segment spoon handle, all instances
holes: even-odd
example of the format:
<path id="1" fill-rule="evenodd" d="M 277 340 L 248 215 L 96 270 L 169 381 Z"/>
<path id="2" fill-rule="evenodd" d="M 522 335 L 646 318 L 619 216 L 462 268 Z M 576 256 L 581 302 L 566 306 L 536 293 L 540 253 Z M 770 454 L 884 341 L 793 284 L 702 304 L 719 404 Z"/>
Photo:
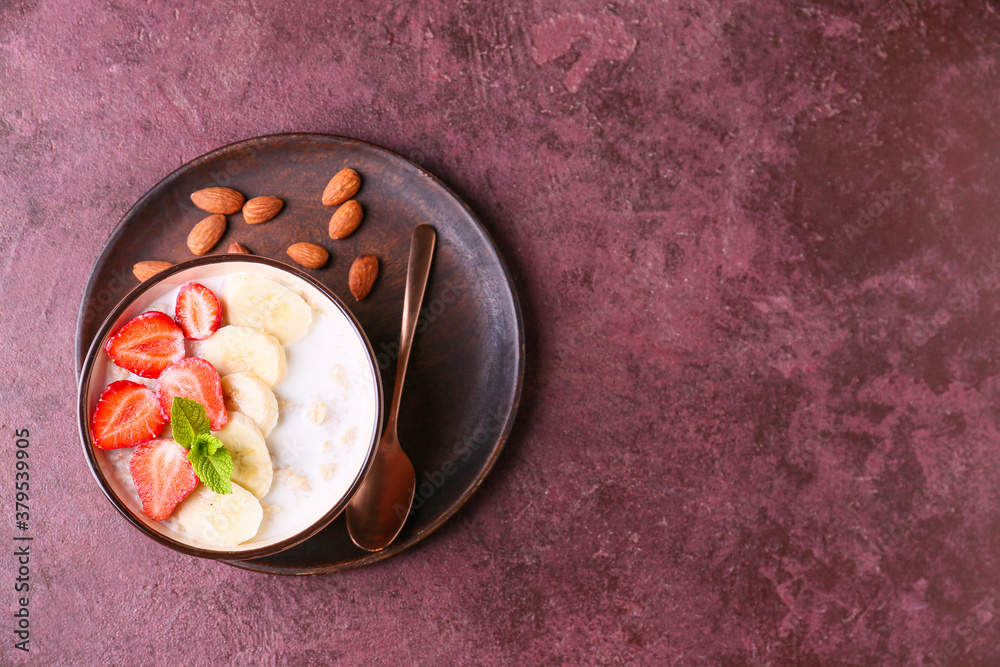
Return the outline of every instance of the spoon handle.
<path id="1" fill-rule="evenodd" d="M 436 240 L 436 233 L 430 225 L 423 224 L 416 227 L 412 238 L 404 298 L 402 325 L 398 360 L 391 407 L 386 428 L 388 432 L 395 434 L 396 423 L 402 390 L 415 331 L 427 283 Z"/>

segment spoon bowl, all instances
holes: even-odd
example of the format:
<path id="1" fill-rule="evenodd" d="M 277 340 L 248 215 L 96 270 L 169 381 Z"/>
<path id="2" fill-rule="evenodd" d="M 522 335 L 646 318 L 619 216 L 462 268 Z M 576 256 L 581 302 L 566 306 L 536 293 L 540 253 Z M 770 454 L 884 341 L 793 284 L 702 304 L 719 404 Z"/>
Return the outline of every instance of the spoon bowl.
<path id="1" fill-rule="evenodd" d="M 411 462 L 400 446 L 394 430 L 385 433 L 379 443 L 377 453 L 365 482 L 348 505 L 347 518 L 350 535 L 356 545 L 370 551 L 379 550 L 390 544 L 397 537 L 403 526 L 413 501 L 415 488 L 415 473 Z"/>

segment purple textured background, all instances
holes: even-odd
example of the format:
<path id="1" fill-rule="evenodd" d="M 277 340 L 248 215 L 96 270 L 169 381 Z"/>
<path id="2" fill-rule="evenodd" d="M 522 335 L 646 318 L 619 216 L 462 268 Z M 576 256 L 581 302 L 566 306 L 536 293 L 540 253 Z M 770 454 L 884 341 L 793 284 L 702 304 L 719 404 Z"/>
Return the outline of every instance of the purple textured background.
<path id="1" fill-rule="evenodd" d="M 1000 17 L 987 2 L 667 2 L 355 3 L 117 3 L 0 0 L 0 339 L 4 478 L 13 478 L 12 429 L 32 429 L 34 551 L 31 655 L 12 651 L 13 561 L 6 557 L 0 583 L 0 661 L 39 664 L 131 664 L 141 655 L 163 664 L 632 664 L 727 665 L 998 664 L 1000 660 L 1000 410 L 1000 242 L 1000 127 L 997 123 Z M 73 329 L 82 288 L 102 243 L 128 206 L 171 169 L 220 144 L 278 131 L 319 131 L 358 137 L 398 151 L 434 171 L 471 204 L 497 239 L 515 275 L 526 318 L 530 359 L 522 413 L 495 471 L 465 509 L 423 545 L 376 567 L 319 578 L 275 578 L 180 556 L 140 536 L 103 499 L 79 452 L 74 417 Z M 0 540 L 10 543 L 13 479 L 0 485 Z"/>

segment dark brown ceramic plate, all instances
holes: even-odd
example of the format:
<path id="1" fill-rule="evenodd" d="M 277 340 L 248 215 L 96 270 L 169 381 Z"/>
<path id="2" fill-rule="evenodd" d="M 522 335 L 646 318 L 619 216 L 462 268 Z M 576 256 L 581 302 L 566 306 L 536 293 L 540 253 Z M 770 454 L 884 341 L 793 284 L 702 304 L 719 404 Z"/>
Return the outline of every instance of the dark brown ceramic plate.
<path id="1" fill-rule="evenodd" d="M 362 141 L 317 134 L 285 134 L 257 138 L 222 147 L 179 168 L 144 195 L 123 218 L 97 259 L 83 297 L 77 329 L 76 354 L 78 371 L 101 322 L 136 283 L 130 268 L 138 261 L 155 259 L 177 263 L 193 258 L 184 243 L 191 227 L 206 215 L 190 203 L 190 192 L 213 185 L 233 187 L 248 197 L 273 194 L 286 202 L 280 216 L 262 225 L 248 226 L 239 214 L 230 216 L 227 231 L 213 253 L 222 253 L 235 240 L 259 255 L 289 262 L 284 249 L 300 240 L 318 243 L 330 250 L 332 260 L 321 270 L 304 270 L 344 299 L 357 317 L 375 349 L 385 387 L 392 388 L 411 230 L 420 223 L 433 224 L 438 234 L 437 249 L 411 358 L 399 418 L 399 436 L 415 467 L 418 487 L 414 507 L 398 539 L 386 550 L 372 555 L 352 545 L 342 516 L 306 542 L 273 556 L 231 564 L 259 571 L 286 574 L 326 573 L 362 566 L 390 557 L 427 537 L 465 503 L 491 469 L 511 429 L 521 392 L 524 358 L 524 338 L 519 304 L 507 269 L 485 229 L 462 201 L 431 174 L 396 154 Z M 363 224 L 351 237 L 338 241 L 329 240 L 326 227 L 332 212 L 319 198 L 330 177 L 346 165 L 361 173 L 363 185 L 356 198 L 366 210 Z M 357 303 L 347 289 L 347 272 L 355 256 L 372 253 L 380 258 L 380 274 L 370 297 Z"/>

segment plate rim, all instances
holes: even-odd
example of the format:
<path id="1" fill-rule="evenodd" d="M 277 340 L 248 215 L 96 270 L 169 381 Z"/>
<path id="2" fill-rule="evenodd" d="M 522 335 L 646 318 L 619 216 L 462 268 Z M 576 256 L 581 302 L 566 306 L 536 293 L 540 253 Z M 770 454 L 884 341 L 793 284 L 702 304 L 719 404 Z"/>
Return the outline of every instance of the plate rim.
<path id="1" fill-rule="evenodd" d="M 493 449 L 482 470 L 469 487 L 425 528 L 413 534 L 405 541 L 395 542 L 385 549 L 339 565 L 296 568 L 267 565 L 250 560 L 218 560 L 223 563 L 246 570 L 263 573 L 300 576 L 348 571 L 383 561 L 420 543 L 436 531 L 468 502 L 490 473 L 508 441 L 519 409 L 523 391 L 526 355 L 523 313 L 512 274 L 495 241 L 480 219 L 464 200 L 438 177 L 423 167 L 394 151 L 364 140 L 332 134 L 309 132 L 285 132 L 257 136 L 232 142 L 215 148 L 184 163 L 154 184 L 125 212 L 109 235 L 92 265 L 81 297 L 74 340 L 75 375 L 78 384 L 86 352 L 80 352 L 87 307 L 94 290 L 92 282 L 96 271 L 105 262 L 124 231 L 126 223 L 140 208 L 146 206 L 154 194 L 189 170 L 223 153 L 233 150 L 242 145 L 291 139 L 359 145 L 368 150 L 386 155 L 390 159 L 416 171 L 446 193 L 464 212 L 486 244 L 500 268 L 508 288 L 515 321 L 517 360 L 514 388 L 510 407 Z"/>

